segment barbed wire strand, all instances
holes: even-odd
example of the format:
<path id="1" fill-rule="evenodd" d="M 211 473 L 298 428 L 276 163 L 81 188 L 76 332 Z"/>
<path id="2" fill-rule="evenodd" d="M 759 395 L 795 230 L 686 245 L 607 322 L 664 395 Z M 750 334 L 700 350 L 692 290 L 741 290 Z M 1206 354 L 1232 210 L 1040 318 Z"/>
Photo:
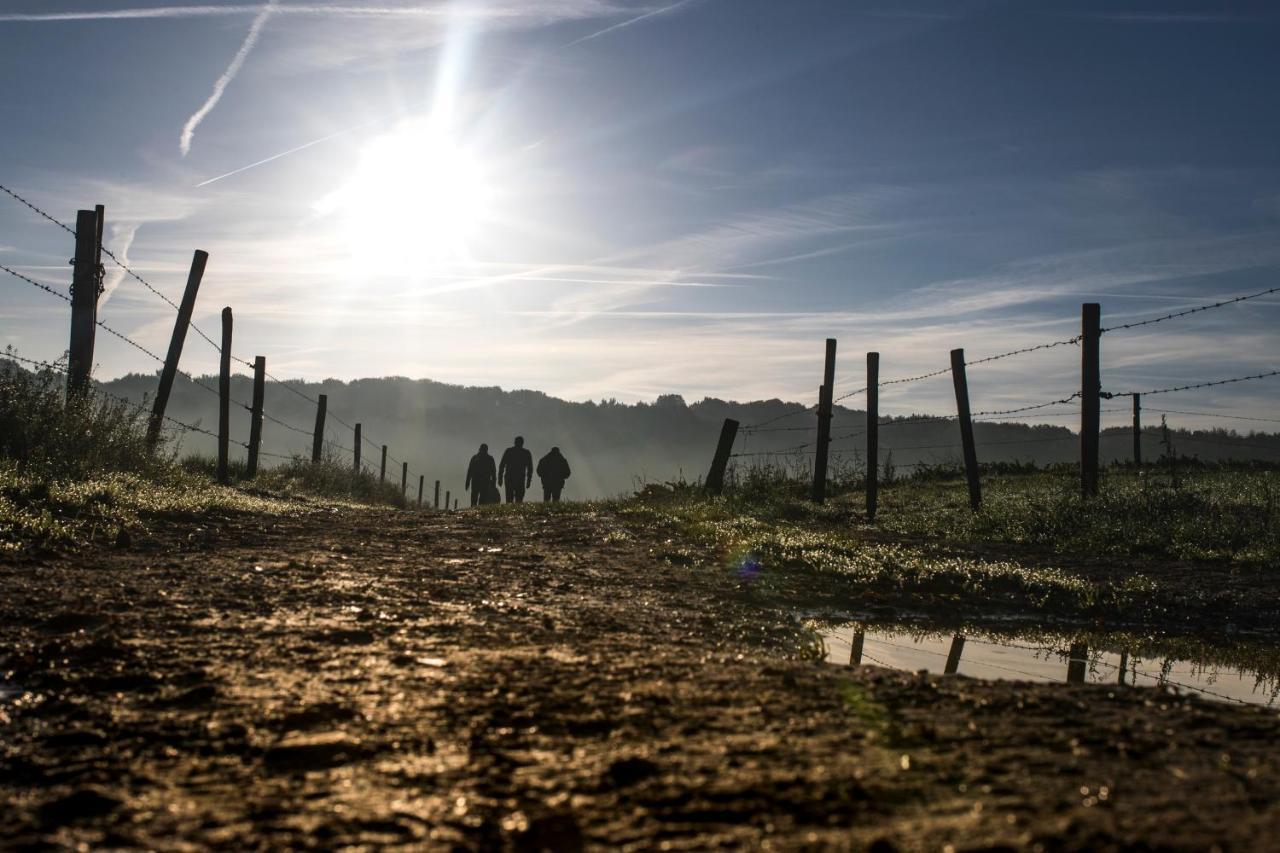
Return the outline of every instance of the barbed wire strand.
<path id="1" fill-rule="evenodd" d="M 1223 307 L 1280 292 L 1280 287 L 1274 287 L 1265 290 L 1187 309 L 1136 322 L 1128 323 L 1100 329 L 1102 333 L 1114 331 L 1131 329 L 1159 323 L 1178 318 Z"/>

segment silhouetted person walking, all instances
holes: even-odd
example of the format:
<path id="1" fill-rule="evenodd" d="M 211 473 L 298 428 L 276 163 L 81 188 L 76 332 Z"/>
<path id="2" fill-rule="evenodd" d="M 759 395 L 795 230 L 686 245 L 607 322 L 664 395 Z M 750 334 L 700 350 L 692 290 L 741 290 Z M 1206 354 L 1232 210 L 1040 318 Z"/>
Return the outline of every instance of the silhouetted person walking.
<path id="1" fill-rule="evenodd" d="M 477 453 L 471 459 L 468 466 L 465 485 L 471 492 L 471 507 L 483 503 L 490 503 L 489 493 L 497 490 L 494 484 L 496 477 L 495 463 L 493 458 L 488 452 L 488 444 L 481 444 Z"/>
<path id="2" fill-rule="evenodd" d="M 570 467 L 558 447 L 553 447 L 550 452 L 539 460 L 536 470 L 543 487 L 544 501 L 551 502 L 559 502 L 565 481 L 570 477 Z"/>
<path id="3" fill-rule="evenodd" d="M 533 474 L 533 460 L 530 451 L 524 447 L 524 437 L 517 436 L 514 440 L 514 446 L 505 450 L 497 470 L 497 480 L 499 487 L 505 484 L 506 502 L 523 502 L 526 489 L 531 485 Z"/>

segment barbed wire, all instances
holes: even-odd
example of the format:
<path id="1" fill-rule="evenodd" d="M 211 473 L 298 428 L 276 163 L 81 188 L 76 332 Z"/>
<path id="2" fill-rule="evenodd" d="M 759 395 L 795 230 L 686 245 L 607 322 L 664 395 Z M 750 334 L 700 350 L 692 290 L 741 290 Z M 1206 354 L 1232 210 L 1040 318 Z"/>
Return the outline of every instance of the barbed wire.
<path id="1" fill-rule="evenodd" d="M 1103 333 L 1113 331 L 1130 329 L 1155 324 L 1182 317 L 1210 310 L 1280 292 L 1280 287 L 1274 287 L 1259 292 L 1223 300 L 1180 311 L 1174 312 L 1145 320 L 1099 329 Z"/>
<path id="2" fill-rule="evenodd" d="M 1115 397 L 1139 395 L 1145 396 L 1211 387 L 1271 377 L 1280 375 L 1280 369 L 1266 372 L 1239 377 L 1210 381 L 1167 388 L 1142 391 L 1108 392 L 1101 392 L 1100 396 L 1107 400 Z"/>
<path id="3" fill-rule="evenodd" d="M 22 280 L 69 303 L 71 302 L 70 296 L 52 288 L 12 269 L 4 265 L 0 265 L 1 269 Z"/>
<path id="4" fill-rule="evenodd" d="M 1238 441 L 1200 437 L 1184 431 L 1176 436 L 1178 442 L 1196 442 L 1219 445 L 1220 446 L 1262 450 L 1272 452 L 1280 452 L 1280 445 L 1266 445 L 1242 441 Z M 1157 436 L 1162 435 L 1162 431 L 1157 428 L 1142 428 L 1142 435 Z"/>
<path id="5" fill-rule="evenodd" d="M 1272 418 L 1248 416 L 1232 415 L 1223 413 L 1182 410 L 1173 410 L 1154 408 L 1145 407 L 1141 410 L 1166 414 L 1176 414 L 1198 416 L 1207 416 L 1239 420 L 1261 422 L 1280 423 L 1280 418 Z"/>
<path id="6" fill-rule="evenodd" d="M 1080 392 L 1076 392 L 1067 397 L 1060 399 L 1037 404 L 1003 410 L 988 410 L 971 413 L 971 418 L 978 417 L 1001 416 L 1042 409 L 1052 406 L 1066 404 L 1077 398 L 1081 397 Z"/>
<path id="7" fill-rule="evenodd" d="M 0 191 L 2 191 L 50 222 L 56 225 L 68 233 L 75 236 L 76 232 L 71 228 L 53 217 L 11 189 L 1 184 L 0 185 Z"/>
<path id="8" fill-rule="evenodd" d="M 297 427 L 282 420 L 268 413 L 265 410 L 261 413 L 263 418 L 285 428 L 306 436 L 313 437 L 314 433 L 310 431 Z"/>

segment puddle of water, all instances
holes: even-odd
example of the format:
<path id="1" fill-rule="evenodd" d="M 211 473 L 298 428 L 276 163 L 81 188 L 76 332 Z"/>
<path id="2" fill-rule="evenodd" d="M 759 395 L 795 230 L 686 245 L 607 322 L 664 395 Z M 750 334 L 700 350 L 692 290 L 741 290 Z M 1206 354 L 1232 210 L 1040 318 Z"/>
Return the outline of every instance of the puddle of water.
<path id="1" fill-rule="evenodd" d="M 1035 632 L 1022 636 L 968 630 L 962 635 L 925 630 L 918 626 L 858 622 L 836 626 L 817 626 L 826 646 L 828 662 L 841 665 L 873 664 L 899 670 L 955 673 L 979 679 L 1148 686 L 1166 685 L 1182 692 L 1193 693 L 1210 700 L 1280 708 L 1280 650 L 1259 651 L 1257 665 L 1241 664 L 1242 653 L 1247 660 L 1249 652 L 1236 648 L 1213 654 L 1187 654 L 1188 649 L 1118 636 L 1097 635 L 1083 637 Z"/>

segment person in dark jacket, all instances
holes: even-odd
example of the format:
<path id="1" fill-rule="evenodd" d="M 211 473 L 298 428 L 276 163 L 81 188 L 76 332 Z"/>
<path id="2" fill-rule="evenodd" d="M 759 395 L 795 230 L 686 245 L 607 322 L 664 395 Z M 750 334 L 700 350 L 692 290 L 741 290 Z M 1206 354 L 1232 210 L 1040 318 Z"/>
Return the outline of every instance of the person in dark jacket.
<path id="1" fill-rule="evenodd" d="M 514 440 L 514 446 L 505 450 L 497 470 L 497 482 L 499 486 L 505 485 L 506 503 L 523 502 L 526 489 L 531 485 L 534 469 L 532 456 L 529 450 L 524 447 L 524 438 L 517 435 Z"/>
<path id="2" fill-rule="evenodd" d="M 553 447 L 550 452 L 539 460 L 536 470 L 543 487 L 544 501 L 551 502 L 559 502 L 565 481 L 570 477 L 570 467 L 558 447 Z"/>
<path id="3" fill-rule="evenodd" d="M 478 453 L 473 456 L 469 463 L 466 476 L 465 488 L 469 488 L 471 493 L 471 506 L 484 503 L 490 503 L 489 493 L 497 490 L 494 484 L 496 477 L 495 463 L 493 458 L 488 452 L 488 444 L 481 444 Z"/>

